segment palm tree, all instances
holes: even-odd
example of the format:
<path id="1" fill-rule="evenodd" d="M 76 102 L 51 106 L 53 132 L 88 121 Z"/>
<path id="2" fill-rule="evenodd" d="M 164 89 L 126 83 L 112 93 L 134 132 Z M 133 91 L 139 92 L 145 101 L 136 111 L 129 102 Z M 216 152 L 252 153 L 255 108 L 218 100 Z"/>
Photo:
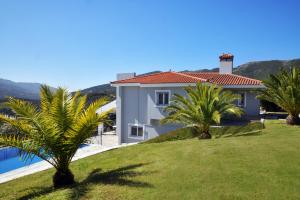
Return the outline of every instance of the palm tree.
<path id="1" fill-rule="evenodd" d="M 171 103 L 165 110 L 169 115 L 160 122 L 165 123 L 169 123 L 182 124 L 182 125 L 194 127 L 199 134 L 199 138 L 206 139 L 210 139 L 211 135 L 209 131 L 211 124 L 219 124 L 222 117 L 226 114 L 232 114 L 240 117 L 243 112 L 241 108 L 236 106 L 233 102 L 238 99 L 239 99 L 239 95 L 231 93 L 230 91 L 225 91 L 220 87 L 215 86 L 217 85 L 210 85 L 198 83 L 195 87 L 190 86 L 185 89 L 187 96 L 185 97 L 178 94 L 174 94 Z"/>
<path id="2" fill-rule="evenodd" d="M 300 112 L 300 69 L 294 67 L 289 70 L 285 70 L 281 69 L 280 73 L 276 75 L 270 75 L 269 79 L 263 81 L 264 86 L 265 84 L 266 89 L 259 92 L 261 93 L 258 97 L 267 101 L 272 102 L 279 106 L 289 114 L 287 118 L 287 124 L 294 125 L 300 125 L 300 120 L 299 116 Z"/>
<path id="3" fill-rule="evenodd" d="M 10 97 L 6 105 L 16 113 L 16 118 L 10 118 L 0 114 L 0 121 L 10 125 L 19 131 L 14 134 L 0 134 L 0 144 L 20 148 L 23 158 L 28 159 L 35 155 L 50 163 L 56 170 L 53 179 L 54 187 L 60 187 L 72 184 L 74 183 L 74 176 L 69 168 L 70 163 L 75 153 L 82 143 L 92 135 L 99 123 L 106 122 L 108 113 L 96 114 L 96 110 L 101 106 L 107 103 L 107 99 L 103 98 L 99 99 L 87 106 L 86 103 L 86 96 L 81 96 L 79 92 L 72 95 L 66 89 L 60 88 L 53 92 L 48 86 L 42 85 L 40 93 L 40 109 L 30 103 Z"/>

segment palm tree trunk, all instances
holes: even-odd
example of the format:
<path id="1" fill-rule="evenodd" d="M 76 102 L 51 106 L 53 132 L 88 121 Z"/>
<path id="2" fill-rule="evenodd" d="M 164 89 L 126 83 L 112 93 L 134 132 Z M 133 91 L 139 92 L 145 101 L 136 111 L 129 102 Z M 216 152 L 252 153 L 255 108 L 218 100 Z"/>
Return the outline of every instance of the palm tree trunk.
<path id="1" fill-rule="evenodd" d="M 292 125 L 300 125 L 300 120 L 299 115 L 289 115 L 286 119 L 287 124 Z"/>
<path id="2" fill-rule="evenodd" d="M 57 170 L 53 177 L 53 183 L 55 188 L 58 188 L 67 186 L 71 185 L 75 183 L 74 178 L 74 176 L 70 169 L 67 167 L 64 169 L 57 169 Z"/>
<path id="3" fill-rule="evenodd" d="M 209 131 L 209 127 L 207 130 L 202 130 L 200 135 L 199 138 L 200 139 L 211 139 L 212 137 Z"/>

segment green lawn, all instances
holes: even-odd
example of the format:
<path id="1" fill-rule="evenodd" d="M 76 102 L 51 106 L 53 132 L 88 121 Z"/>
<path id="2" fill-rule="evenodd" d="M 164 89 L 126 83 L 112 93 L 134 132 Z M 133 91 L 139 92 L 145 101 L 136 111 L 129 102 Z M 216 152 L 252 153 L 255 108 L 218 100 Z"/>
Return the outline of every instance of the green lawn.
<path id="1" fill-rule="evenodd" d="M 72 169 L 76 177 L 78 184 L 72 188 L 54 190 L 51 186 L 51 177 L 54 171 L 49 170 L 25 177 L 0 185 L 0 199 L 77 199 L 197 199 L 300 199 L 300 127 L 289 127 L 283 124 L 283 121 L 267 121 L 266 126 L 259 135 L 250 136 L 230 137 L 208 140 L 192 139 L 168 142 L 138 145 L 114 150 L 77 161 L 72 164 Z"/>

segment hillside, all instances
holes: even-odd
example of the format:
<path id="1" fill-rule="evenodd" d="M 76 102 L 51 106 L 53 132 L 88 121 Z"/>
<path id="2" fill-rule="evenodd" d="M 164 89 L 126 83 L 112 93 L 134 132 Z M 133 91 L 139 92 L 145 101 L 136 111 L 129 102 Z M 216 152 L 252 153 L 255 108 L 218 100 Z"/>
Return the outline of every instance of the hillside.
<path id="1" fill-rule="evenodd" d="M 11 96 L 22 99 L 33 100 L 38 100 L 39 98 L 39 94 L 40 88 L 42 84 L 38 83 L 22 82 L 16 82 L 9 80 L 0 78 L 0 100 L 2 100 L 9 96 Z M 54 89 L 56 88 L 51 88 Z"/>
<path id="2" fill-rule="evenodd" d="M 15 82 L 10 80 L 2 79 L 0 77 L 0 113 L 8 114 L 11 115 L 13 114 L 10 109 L 3 107 L 3 103 L 7 100 L 5 99 L 10 96 L 28 101 L 36 105 L 39 105 L 39 93 L 41 85 L 40 83 L 35 83 Z M 55 87 L 51 89 L 55 90 Z"/>
<path id="3" fill-rule="evenodd" d="M 300 67 L 300 59 L 292 59 L 294 60 L 289 60 L 285 61 L 281 60 L 263 61 L 255 62 L 251 62 L 241 65 L 234 69 L 234 73 L 240 75 L 261 80 L 267 79 L 270 74 L 275 74 L 279 72 L 281 68 L 286 69 L 287 69 L 293 66 Z"/>
<path id="4" fill-rule="evenodd" d="M 80 92 L 85 95 L 98 93 L 99 94 L 110 94 L 115 93 L 115 88 L 110 86 L 110 84 L 104 84 L 96 86 L 81 90 Z"/>
<path id="5" fill-rule="evenodd" d="M 300 67 L 300 59 L 295 59 L 291 60 L 277 60 L 263 61 L 259 61 L 249 62 L 238 66 L 233 69 L 233 73 L 235 74 L 244 76 L 261 80 L 267 79 L 270 74 L 275 74 L 279 72 L 281 68 L 286 69 L 287 69 L 293 66 Z M 185 72 L 218 72 L 219 68 L 212 68 L 214 69 L 210 69 L 190 70 L 185 70 Z"/>
<path id="6" fill-rule="evenodd" d="M 39 90 L 40 84 L 36 83 L 21 83 L 15 82 L 8 80 L 4 79 L 0 79 L 0 99 L 3 99 L 8 96 L 13 96 L 18 98 L 31 99 L 38 99 L 39 97 Z"/>

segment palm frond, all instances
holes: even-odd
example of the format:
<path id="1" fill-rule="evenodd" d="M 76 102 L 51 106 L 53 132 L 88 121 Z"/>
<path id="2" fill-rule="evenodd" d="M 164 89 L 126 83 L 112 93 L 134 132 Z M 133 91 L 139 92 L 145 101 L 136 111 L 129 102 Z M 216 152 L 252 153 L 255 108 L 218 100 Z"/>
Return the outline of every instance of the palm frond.
<path id="1" fill-rule="evenodd" d="M 274 103 L 293 116 L 298 116 L 300 112 L 300 69 L 295 67 L 290 70 L 285 70 L 281 69 L 280 73 L 276 75 L 270 75 L 269 79 L 263 81 L 264 85 L 266 86 L 266 90 L 259 90 L 260 95 L 258 97 L 259 99 L 263 99 Z"/>
<path id="2" fill-rule="evenodd" d="M 32 155 L 37 155 L 51 164 L 57 169 L 60 170 L 67 168 L 80 144 L 93 134 L 99 124 L 108 121 L 107 116 L 107 112 L 99 114 L 95 113 L 99 107 L 107 103 L 107 99 L 103 98 L 96 101 L 87 106 L 86 103 L 86 96 L 81 96 L 79 92 L 73 95 L 63 88 L 59 88 L 53 92 L 50 87 L 43 85 L 40 92 L 41 98 L 41 108 L 39 109 L 33 105 L 27 102 L 13 98 L 9 98 L 6 106 L 10 107 L 16 114 L 16 118 L 10 118 L 0 114 L 0 121 L 10 125 L 18 131 L 14 134 L 0 134 L 0 144 L 17 147 L 21 150 L 23 159 L 30 159 Z"/>

